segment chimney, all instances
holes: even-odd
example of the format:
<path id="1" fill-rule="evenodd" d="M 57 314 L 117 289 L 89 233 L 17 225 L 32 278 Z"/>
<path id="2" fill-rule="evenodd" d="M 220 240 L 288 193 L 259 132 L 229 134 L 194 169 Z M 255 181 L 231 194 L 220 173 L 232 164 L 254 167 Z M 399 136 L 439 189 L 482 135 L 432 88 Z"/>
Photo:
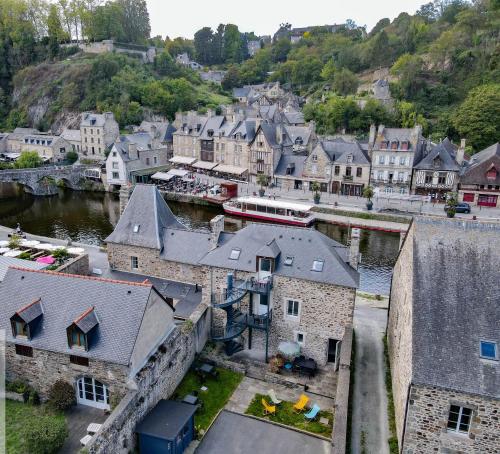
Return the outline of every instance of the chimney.
<path id="1" fill-rule="evenodd" d="M 136 143 L 130 143 L 130 141 L 127 145 L 128 149 L 128 153 L 129 157 L 131 160 L 135 160 L 139 158 L 138 154 L 137 145 Z"/>
<path id="2" fill-rule="evenodd" d="M 458 149 L 456 153 L 456 160 L 457 164 L 461 166 L 464 160 L 465 150 L 466 143 L 466 139 L 461 139 L 460 147 Z"/>
<path id="3" fill-rule="evenodd" d="M 150 134 L 153 139 L 156 138 L 157 138 L 157 129 L 156 125 L 152 125 L 150 129 L 151 134 Z"/>
<path id="4" fill-rule="evenodd" d="M 214 110 L 212 109 L 207 109 L 207 117 L 210 118 L 214 116 L 215 114 Z"/>
<path id="5" fill-rule="evenodd" d="M 210 220 L 210 226 L 211 233 L 210 240 L 212 248 L 213 250 L 217 247 L 220 234 L 220 233 L 224 231 L 224 222 L 225 218 L 224 215 L 219 215 Z"/>
<path id="6" fill-rule="evenodd" d="M 283 135 L 283 129 L 281 124 L 277 124 L 276 127 L 276 141 L 279 145 L 280 144 L 282 143 Z"/>
<path id="7" fill-rule="evenodd" d="M 369 144 L 368 144 L 370 148 L 374 145 L 376 137 L 376 128 L 375 124 L 371 124 L 370 128 L 369 137 Z"/>
<path id="8" fill-rule="evenodd" d="M 349 256 L 349 263 L 354 269 L 358 270 L 359 256 L 360 234 L 360 228 L 352 228 L 351 231 L 350 243 Z"/>

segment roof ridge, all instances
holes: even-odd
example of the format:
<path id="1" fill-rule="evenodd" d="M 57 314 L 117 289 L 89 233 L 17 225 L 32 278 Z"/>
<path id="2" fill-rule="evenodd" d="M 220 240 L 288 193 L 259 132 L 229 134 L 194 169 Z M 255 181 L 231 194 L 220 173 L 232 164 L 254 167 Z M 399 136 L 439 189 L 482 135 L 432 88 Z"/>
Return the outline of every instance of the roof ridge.
<path id="1" fill-rule="evenodd" d="M 56 276 L 77 278 L 85 280 L 112 283 L 129 285 L 138 286 L 148 287 L 152 287 L 152 284 L 147 284 L 143 282 L 134 282 L 103 278 L 91 276 L 82 275 L 67 273 L 62 273 L 53 271 L 45 270 L 35 270 L 17 266 L 11 266 L 8 268 L 20 271 L 37 273 L 41 274 L 52 275 Z"/>
<path id="2" fill-rule="evenodd" d="M 39 298 L 26 305 L 16 312 L 18 314 L 22 313 L 23 312 L 29 308 L 37 303 L 41 302 L 41 297 L 39 297 Z"/>
<path id="3" fill-rule="evenodd" d="M 95 306 L 92 306 L 86 310 L 72 322 L 75 324 L 76 324 L 80 321 L 85 317 L 91 313 L 95 308 Z"/>

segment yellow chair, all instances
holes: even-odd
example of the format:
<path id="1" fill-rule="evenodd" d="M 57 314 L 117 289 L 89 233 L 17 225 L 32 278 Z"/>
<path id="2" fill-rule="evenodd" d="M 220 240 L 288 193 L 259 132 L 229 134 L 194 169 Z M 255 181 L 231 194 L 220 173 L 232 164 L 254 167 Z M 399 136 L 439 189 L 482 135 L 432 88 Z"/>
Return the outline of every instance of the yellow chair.
<path id="1" fill-rule="evenodd" d="M 266 415 L 275 414 L 276 410 L 276 406 L 272 405 L 274 406 L 269 405 L 263 397 L 262 399 L 262 404 L 264 408 L 264 414 Z"/>
<path id="2" fill-rule="evenodd" d="M 293 407 L 295 411 L 299 413 L 305 410 L 306 406 L 309 401 L 309 399 L 306 395 L 302 394 L 299 398 L 297 402 Z"/>

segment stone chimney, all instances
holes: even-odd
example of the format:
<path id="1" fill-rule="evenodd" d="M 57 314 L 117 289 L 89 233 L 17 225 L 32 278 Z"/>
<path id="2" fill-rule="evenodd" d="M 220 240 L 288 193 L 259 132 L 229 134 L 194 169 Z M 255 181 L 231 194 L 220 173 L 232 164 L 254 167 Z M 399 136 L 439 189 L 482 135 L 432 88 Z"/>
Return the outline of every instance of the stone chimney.
<path id="1" fill-rule="evenodd" d="M 129 185 L 122 185 L 119 192 L 120 217 L 126 206 L 133 191 L 133 186 Z"/>
<path id="2" fill-rule="evenodd" d="M 461 139 L 460 147 L 458 149 L 456 153 L 456 160 L 457 164 L 461 166 L 464 160 L 465 151 L 466 143 L 466 139 Z"/>
<path id="3" fill-rule="evenodd" d="M 153 139 L 157 138 L 157 129 L 156 125 L 152 125 L 150 129 L 150 134 Z"/>
<path id="4" fill-rule="evenodd" d="M 352 228 L 351 231 L 350 243 L 349 256 L 349 263 L 354 269 L 358 270 L 359 257 L 360 235 L 360 228 Z"/>
<path id="5" fill-rule="evenodd" d="M 207 117 L 210 118 L 215 116 L 215 111 L 212 109 L 207 109 Z"/>
<path id="6" fill-rule="evenodd" d="M 370 128 L 369 137 L 369 145 L 368 143 L 369 148 L 372 148 L 375 142 L 376 136 L 376 128 L 375 124 L 371 124 Z"/>
<path id="7" fill-rule="evenodd" d="M 220 234 L 224 231 L 224 222 L 225 218 L 224 215 L 219 215 L 210 220 L 210 225 L 211 235 L 210 240 L 212 248 L 213 250 L 217 247 Z"/>
<path id="8" fill-rule="evenodd" d="M 131 160 L 135 160 L 139 158 L 138 154 L 137 145 L 136 143 L 130 143 L 130 142 L 127 144 L 129 157 Z"/>

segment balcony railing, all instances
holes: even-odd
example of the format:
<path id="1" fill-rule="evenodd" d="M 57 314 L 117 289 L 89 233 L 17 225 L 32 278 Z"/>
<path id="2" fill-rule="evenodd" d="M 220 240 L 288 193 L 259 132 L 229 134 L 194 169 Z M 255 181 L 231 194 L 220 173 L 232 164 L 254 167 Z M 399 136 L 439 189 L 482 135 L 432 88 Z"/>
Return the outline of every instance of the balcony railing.
<path id="1" fill-rule="evenodd" d="M 343 177 L 343 181 L 353 181 L 354 178 L 353 175 L 344 175 Z"/>
<path id="2" fill-rule="evenodd" d="M 270 326 L 272 319 L 272 310 L 269 310 L 268 314 L 260 314 L 248 315 L 247 318 L 247 325 L 254 328 L 261 329 L 266 329 Z"/>

